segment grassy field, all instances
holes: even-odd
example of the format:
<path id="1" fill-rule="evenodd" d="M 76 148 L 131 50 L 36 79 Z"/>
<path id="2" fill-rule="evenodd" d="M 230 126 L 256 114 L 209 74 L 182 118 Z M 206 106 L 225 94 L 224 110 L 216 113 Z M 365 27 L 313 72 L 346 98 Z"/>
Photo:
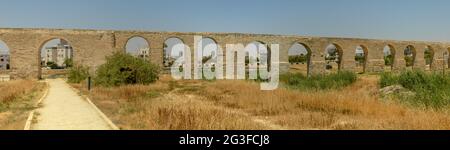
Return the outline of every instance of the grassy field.
<path id="1" fill-rule="evenodd" d="M 102 87 L 96 87 L 90 92 L 86 91 L 85 85 L 77 84 L 73 85 L 91 98 L 98 107 L 122 129 L 156 129 L 160 130 L 209 129 L 215 130 L 226 129 L 248 130 L 269 129 L 281 130 L 286 129 L 295 129 L 306 130 L 310 129 L 331 130 L 368 129 L 450 129 L 450 118 L 447 109 L 435 110 L 408 106 L 397 101 L 379 97 L 379 76 L 362 75 L 352 84 L 341 88 L 322 90 L 311 90 L 295 89 L 284 87 L 274 91 L 261 91 L 258 83 L 249 81 L 221 81 L 194 81 L 190 80 L 176 81 L 167 76 L 162 76 L 157 82 L 147 86 L 141 85 L 132 85 L 108 88 Z"/>
<path id="2" fill-rule="evenodd" d="M 36 81 L 24 80 L 15 80 L 17 81 L 4 82 L 0 82 L 0 130 L 23 130 L 29 112 L 34 109 L 37 101 L 42 95 L 46 85 L 42 83 Z"/>

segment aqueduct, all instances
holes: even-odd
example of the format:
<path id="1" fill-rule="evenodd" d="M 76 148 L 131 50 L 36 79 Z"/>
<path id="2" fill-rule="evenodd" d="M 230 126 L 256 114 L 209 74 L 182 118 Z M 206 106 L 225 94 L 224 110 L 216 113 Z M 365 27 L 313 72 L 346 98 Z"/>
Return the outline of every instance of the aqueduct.
<path id="1" fill-rule="evenodd" d="M 194 36 L 201 36 L 210 38 L 217 42 L 220 46 L 237 43 L 246 44 L 256 41 L 260 41 L 266 44 L 280 44 L 280 72 L 282 73 L 287 71 L 289 67 L 289 61 L 288 50 L 293 44 L 298 43 L 304 45 L 308 50 L 310 59 L 308 72 L 315 74 L 324 73 L 326 63 L 325 58 L 325 49 L 328 45 L 332 44 L 339 48 L 341 61 L 340 59 L 339 69 L 344 70 L 355 70 L 355 48 L 359 46 L 364 48 L 365 57 L 364 72 L 383 72 L 385 64 L 383 51 L 386 46 L 389 46 L 394 56 L 393 70 L 401 70 L 406 68 L 404 48 L 412 46 L 414 50 L 414 59 L 413 67 L 417 69 L 426 69 L 426 63 L 424 56 L 425 49 L 427 48 L 433 51 L 431 70 L 439 70 L 448 66 L 447 65 L 443 54 L 450 51 L 450 43 L 436 42 L 410 41 L 381 40 L 369 39 L 343 38 L 292 36 L 257 34 L 225 33 L 196 33 L 162 32 L 128 31 L 98 30 L 47 29 L 36 29 L 0 28 L 0 40 L 7 44 L 10 50 L 10 63 L 11 69 L 9 73 L 13 79 L 24 78 L 39 78 L 41 74 L 40 63 L 40 50 L 44 43 L 52 39 L 59 38 L 68 41 L 74 49 L 74 63 L 88 66 L 94 69 L 105 62 L 105 57 L 116 51 L 123 51 L 128 39 L 138 36 L 147 40 L 150 48 L 150 60 L 154 63 L 159 64 L 163 67 L 163 52 L 165 40 L 171 38 L 177 38 L 181 40 L 193 50 L 194 48 Z"/>

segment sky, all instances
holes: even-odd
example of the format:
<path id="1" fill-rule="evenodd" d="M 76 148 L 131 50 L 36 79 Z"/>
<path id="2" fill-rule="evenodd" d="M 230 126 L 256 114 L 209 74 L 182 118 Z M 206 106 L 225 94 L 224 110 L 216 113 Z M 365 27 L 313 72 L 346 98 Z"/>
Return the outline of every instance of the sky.
<path id="1" fill-rule="evenodd" d="M 94 0 L 0 0 L 0 28 L 56 28 L 133 30 L 161 31 L 200 32 L 232 32 L 293 35 L 360 38 L 406 40 L 435 41 L 450 41 L 450 1 L 446 0 L 213 0 Z"/>

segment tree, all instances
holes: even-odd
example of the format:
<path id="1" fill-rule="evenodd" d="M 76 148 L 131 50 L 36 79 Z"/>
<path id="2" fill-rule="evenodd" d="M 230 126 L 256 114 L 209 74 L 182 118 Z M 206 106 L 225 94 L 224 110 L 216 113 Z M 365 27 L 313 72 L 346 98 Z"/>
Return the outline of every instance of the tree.
<path id="1" fill-rule="evenodd" d="M 207 63 L 208 61 L 212 59 L 213 56 L 211 55 L 209 56 L 203 56 L 202 61 L 203 64 Z"/>
<path id="2" fill-rule="evenodd" d="M 289 56 L 289 62 L 292 64 L 306 63 L 308 58 L 307 57 L 307 56 L 303 54 L 299 54 L 301 55 Z"/>
<path id="3" fill-rule="evenodd" d="M 365 62 L 365 56 L 361 55 L 356 55 L 355 57 L 355 61 L 359 63 L 360 64 L 364 64 Z"/>
<path id="4" fill-rule="evenodd" d="M 394 60 L 393 55 L 388 55 L 384 57 L 385 65 L 388 66 L 392 66 L 393 64 L 393 60 L 394 62 L 393 58 Z"/>
<path id="5" fill-rule="evenodd" d="M 432 62 L 433 56 L 431 55 L 433 55 L 431 51 L 427 49 L 426 51 L 425 49 L 424 56 L 424 57 L 426 61 L 426 65 L 430 65 Z"/>
<path id="6" fill-rule="evenodd" d="M 149 84 L 155 82 L 158 78 L 160 70 L 158 65 L 152 63 L 139 58 L 133 57 L 132 55 L 124 53 L 117 52 L 112 55 L 106 58 L 106 63 L 100 66 L 99 67 L 96 72 L 96 76 L 94 82 L 99 85 L 108 86 L 116 86 L 130 84 Z"/>

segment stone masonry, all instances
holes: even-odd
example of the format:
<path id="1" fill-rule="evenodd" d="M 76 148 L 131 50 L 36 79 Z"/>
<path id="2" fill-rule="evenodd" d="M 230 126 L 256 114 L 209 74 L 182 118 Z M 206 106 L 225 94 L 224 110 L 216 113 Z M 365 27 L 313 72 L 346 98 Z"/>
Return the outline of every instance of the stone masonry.
<path id="1" fill-rule="evenodd" d="M 416 56 L 414 68 L 419 69 L 425 69 L 424 51 L 427 46 L 431 47 L 434 53 L 433 61 L 431 67 L 434 70 L 441 70 L 444 66 L 444 52 L 449 52 L 450 43 L 436 42 L 412 41 L 381 40 L 369 39 L 343 38 L 317 37 L 293 36 L 256 34 L 228 33 L 191 33 L 169 32 L 124 31 L 102 30 L 84 30 L 62 29 L 30 29 L 8 28 L 0 28 L 0 40 L 4 41 L 10 49 L 11 58 L 11 70 L 10 74 L 13 79 L 26 78 L 36 79 L 41 77 L 40 58 L 40 51 L 43 45 L 50 40 L 58 38 L 68 41 L 73 48 L 74 63 L 90 67 L 92 71 L 105 62 L 105 57 L 115 52 L 125 52 L 125 47 L 128 40 L 134 37 L 142 37 L 148 41 L 150 48 L 150 60 L 155 63 L 163 65 L 163 49 L 165 40 L 169 38 L 176 37 L 180 39 L 194 51 L 194 36 L 201 36 L 213 39 L 224 49 L 226 44 L 248 44 L 255 41 L 259 41 L 269 45 L 274 44 L 280 44 L 280 69 L 281 73 L 285 72 L 289 69 L 288 56 L 288 49 L 295 43 L 299 43 L 306 46 L 310 53 L 310 61 L 309 72 L 313 74 L 325 73 L 325 49 L 328 45 L 333 44 L 337 45 L 342 59 L 340 66 L 340 70 L 354 70 L 355 66 L 355 50 L 358 45 L 365 48 L 367 60 L 365 65 L 365 69 L 367 73 L 378 72 L 382 72 L 384 67 L 384 55 L 383 51 L 384 47 L 388 45 L 394 49 L 395 59 L 393 67 L 396 71 L 406 68 L 403 50 L 409 45 L 414 47 Z"/>

